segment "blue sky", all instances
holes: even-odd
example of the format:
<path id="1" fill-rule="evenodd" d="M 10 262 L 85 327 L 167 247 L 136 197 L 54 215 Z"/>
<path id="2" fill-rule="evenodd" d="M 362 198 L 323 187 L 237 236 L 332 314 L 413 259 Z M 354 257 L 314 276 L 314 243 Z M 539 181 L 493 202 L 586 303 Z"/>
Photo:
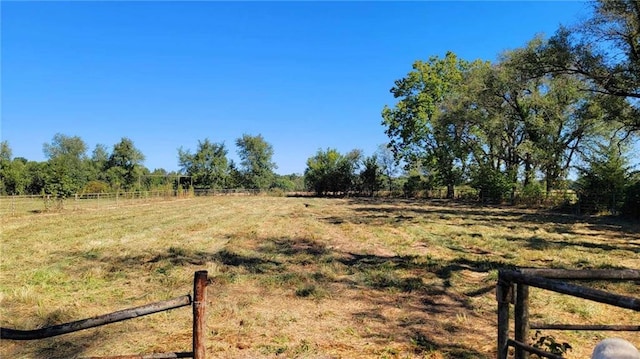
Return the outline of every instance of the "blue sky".
<path id="1" fill-rule="evenodd" d="M 145 156 L 148 169 L 178 170 L 177 148 L 195 150 L 199 139 L 226 143 L 231 158 L 237 160 L 235 140 L 245 134 L 262 135 L 273 147 L 279 174 L 303 173 L 307 159 L 319 149 L 336 148 L 342 153 L 357 148 L 370 156 L 386 140 L 380 114 L 384 104 L 395 104 L 389 91 L 394 81 L 406 75 L 415 60 L 444 55 L 449 49 L 465 60 L 495 60 L 502 51 L 522 46 L 536 34 L 551 35 L 560 24 L 572 24 L 589 13 L 588 3 L 575 1 L 475 2 L 164 2 L 25 2 L 1 1 L 2 120 L 0 137 L 8 141 L 14 155 L 37 161 L 46 160 L 42 148 L 57 133 L 81 137 L 91 150 L 99 143 L 111 148 L 123 137 L 129 137 Z"/>

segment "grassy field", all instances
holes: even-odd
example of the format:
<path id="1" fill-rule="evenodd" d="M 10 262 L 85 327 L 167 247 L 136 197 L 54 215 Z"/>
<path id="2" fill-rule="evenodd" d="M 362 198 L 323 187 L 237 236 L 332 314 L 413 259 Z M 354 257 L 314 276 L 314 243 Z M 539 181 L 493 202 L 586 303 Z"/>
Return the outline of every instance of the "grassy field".
<path id="1" fill-rule="evenodd" d="M 640 268 L 640 226 L 598 218 L 582 218 L 514 208 L 482 207 L 456 203 L 423 201 L 252 197 L 209 197 L 150 202 L 116 208 L 67 210 L 53 213 L 19 213 L 1 218 L 0 319 L 3 327 L 29 329 L 75 320 L 184 295 L 191 291 L 194 271 L 208 269 L 212 284 L 208 287 L 207 352 L 210 358 L 495 358 L 496 332 L 495 286 L 498 268 L 513 266 L 555 268 Z M 29 342 L 0 341 L 0 358 L 59 358 L 191 350 L 191 311 L 183 308 L 55 338 Z M 532 288 L 532 320 L 555 323 L 586 324 L 639 324 L 640 314 Z M 607 333 L 544 331 L 574 347 L 568 358 L 586 358 L 594 344 Z M 638 283 L 619 284 L 595 283 L 596 287 L 638 296 Z M 638 333 L 614 333 L 639 345 Z"/>

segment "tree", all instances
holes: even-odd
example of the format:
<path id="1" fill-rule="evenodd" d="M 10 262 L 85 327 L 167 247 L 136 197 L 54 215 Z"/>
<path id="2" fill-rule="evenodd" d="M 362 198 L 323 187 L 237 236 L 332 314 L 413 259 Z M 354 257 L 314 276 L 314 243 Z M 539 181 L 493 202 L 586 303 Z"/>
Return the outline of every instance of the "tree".
<path id="1" fill-rule="evenodd" d="M 45 186 L 47 180 L 48 162 L 43 162 L 29 161 L 26 165 L 26 176 L 28 180 L 26 187 L 26 193 L 31 194 L 40 194 L 44 192 Z"/>
<path id="2" fill-rule="evenodd" d="M 625 192 L 630 175 L 630 169 L 626 159 L 620 151 L 621 149 L 620 144 L 613 141 L 605 145 L 600 144 L 596 150 L 585 159 L 587 167 L 579 167 L 579 177 L 577 181 L 581 210 L 587 213 L 595 213 L 603 211 L 608 211 L 614 213 L 621 209 L 625 201 Z"/>
<path id="3" fill-rule="evenodd" d="M 297 174 L 291 174 L 287 175 L 276 175 L 273 183 L 271 189 L 279 189 L 286 192 L 296 191 L 296 192 L 305 190 L 304 183 L 304 177 Z"/>
<path id="4" fill-rule="evenodd" d="M 7 141 L 1 141 L 0 144 L 0 193 L 4 194 L 8 193 L 7 189 L 7 185 L 10 168 L 12 157 L 12 151 Z"/>
<path id="5" fill-rule="evenodd" d="M 481 112 L 477 111 L 475 116 L 477 143 L 472 145 L 476 165 L 483 170 L 476 168 L 475 173 L 492 173 L 503 172 L 511 184 L 511 193 L 513 197 L 519 175 L 523 175 L 524 188 L 533 183 L 538 172 L 543 174 L 546 184 L 547 193 L 558 187 L 561 179 L 565 178 L 575 156 L 581 150 L 583 143 L 597 132 L 601 118 L 601 114 L 592 100 L 593 95 L 580 90 L 580 79 L 570 74 L 551 74 L 543 76 L 530 76 L 531 69 L 527 67 L 528 53 L 540 43 L 541 38 L 535 38 L 524 48 L 511 51 L 503 54 L 499 62 L 484 72 L 482 85 L 468 93 L 476 94 L 475 105 Z"/>
<path id="6" fill-rule="evenodd" d="M 390 146 L 397 158 L 412 162 L 418 158 L 423 159 L 423 163 L 437 174 L 437 176 L 447 188 L 447 198 L 453 198 L 455 185 L 460 181 L 460 172 L 457 168 L 465 159 L 465 150 L 458 145 L 463 143 L 460 138 L 462 127 L 455 116 L 442 116 L 442 109 L 448 98 L 455 96 L 463 83 L 469 63 L 460 59 L 452 52 L 448 52 L 443 60 L 432 56 L 427 62 L 417 61 L 413 64 L 413 70 L 403 78 L 395 81 L 395 86 L 389 91 L 399 100 L 394 108 L 384 107 L 382 112 L 383 124 L 390 139 Z"/>
<path id="7" fill-rule="evenodd" d="M 356 172 L 361 156 L 361 151 L 357 150 L 353 150 L 345 155 L 340 154 L 336 149 L 327 149 L 326 151 L 318 150 L 318 152 L 307 160 L 307 167 L 305 171 L 305 183 L 308 189 L 314 191 L 317 195 L 322 196 L 331 193 L 334 195 L 341 193 L 346 195 L 352 190 L 356 179 Z"/>
<path id="8" fill-rule="evenodd" d="M 108 150 L 106 146 L 102 144 L 97 144 L 92 152 L 92 155 L 89 161 L 90 175 L 89 174 L 90 179 L 103 181 L 106 180 L 104 173 L 105 169 L 107 169 L 107 164 L 110 156 Z"/>
<path id="9" fill-rule="evenodd" d="M 583 89 L 604 96 L 600 97 L 604 104 L 612 107 L 608 110 L 621 122 L 629 132 L 640 131 L 640 57 L 640 3 L 636 0 L 595 0 L 594 10 L 591 18 L 572 28 L 561 27 L 550 39 L 529 52 L 529 62 L 538 76 L 553 73 L 573 74 L 583 79 Z"/>
<path id="10" fill-rule="evenodd" d="M 362 190 L 365 195 L 372 196 L 382 187 L 383 177 L 382 170 L 378 164 L 378 158 L 374 155 L 364 159 L 363 164 L 363 169 L 359 176 L 360 176 L 360 182 L 362 186 Z"/>
<path id="11" fill-rule="evenodd" d="M 274 175 L 273 171 L 277 168 L 276 164 L 272 162 L 273 150 L 272 146 L 263 139 L 262 135 L 253 136 L 246 134 L 236 140 L 236 145 L 238 149 L 238 154 L 241 160 L 240 165 L 240 172 L 242 176 L 244 185 L 248 188 L 264 190 L 268 189 L 271 185 L 273 181 Z"/>
<path id="12" fill-rule="evenodd" d="M 535 115 L 534 94 L 539 90 L 539 82 L 526 78 L 518 68 L 514 65 L 519 59 L 517 51 L 504 53 L 498 63 L 481 71 L 482 80 L 477 93 L 477 104 L 484 112 L 477 122 L 480 143 L 474 146 L 475 168 L 472 177 L 478 174 L 491 174 L 493 178 L 501 178 L 501 185 L 495 189 L 505 189 L 505 181 L 509 183 L 510 195 L 514 199 L 519 169 L 524 163 L 525 183 L 533 176 L 534 169 L 530 153 L 526 152 L 524 145 L 528 138 L 527 125 Z M 495 192 L 491 197 L 496 197 Z"/>
<path id="13" fill-rule="evenodd" d="M 389 192 L 392 191 L 393 178 L 397 175 L 401 167 L 394 157 L 393 152 L 389 148 L 387 144 L 381 144 L 376 151 L 375 154 L 377 161 L 378 166 L 383 174 L 386 178 Z"/>
<path id="14" fill-rule="evenodd" d="M 181 168 L 181 173 L 192 177 L 193 185 L 197 188 L 223 188 L 227 185 L 230 174 L 229 162 L 227 158 L 227 152 L 224 143 L 212 143 L 208 138 L 203 141 L 198 141 L 198 146 L 196 152 L 192 155 L 189 150 L 185 151 L 181 148 L 178 150 L 179 164 Z"/>
<path id="15" fill-rule="evenodd" d="M 59 133 L 53 136 L 52 142 L 43 144 L 43 150 L 48 159 L 48 165 L 44 189 L 46 193 L 53 194 L 60 198 L 65 198 L 80 191 L 84 186 L 87 181 L 87 173 L 85 165 L 87 157 L 86 152 L 87 147 L 84 141 L 78 136 L 67 136 Z"/>
<path id="16" fill-rule="evenodd" d="M 106 169 L 109 180 L 114 187 L 129 190 L 135 187 L 140 179 L 142 173 L 144 157 L 141 151 L 137 149 L 131 139 L 123 137 L 119 143 L 115 144 L 106 164 Z"/>

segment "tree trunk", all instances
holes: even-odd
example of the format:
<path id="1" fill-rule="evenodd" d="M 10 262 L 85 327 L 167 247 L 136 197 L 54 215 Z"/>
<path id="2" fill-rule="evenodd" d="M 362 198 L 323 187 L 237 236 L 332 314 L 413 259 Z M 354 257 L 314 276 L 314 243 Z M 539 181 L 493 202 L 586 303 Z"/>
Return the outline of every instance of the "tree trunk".
<path id="1" fill-rule="evenodd" d="M 448 184 L 447 187 L 447 191 L 446 198 L 449 199 L 454 199 L 454 185 L 452 184 Z"/>
<path id="2" fill-rule="evenodd" d="M 525 187 L 530 184 L 533 177 L 533 175 L 531 165 L 531 154 L 527 152 L 525 160 L 525 170 L 524 185 Z"/>

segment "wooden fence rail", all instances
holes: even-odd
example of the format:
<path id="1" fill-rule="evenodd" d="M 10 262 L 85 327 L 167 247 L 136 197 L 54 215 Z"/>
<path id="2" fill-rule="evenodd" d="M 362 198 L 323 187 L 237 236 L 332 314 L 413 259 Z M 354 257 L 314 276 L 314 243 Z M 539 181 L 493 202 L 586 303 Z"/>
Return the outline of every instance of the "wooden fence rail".
<path id="1" fill-rule="evenodd" d="M 519 270 L 500 270 L 496 293 L 498 305 L 498 335 L 497 339 L 498 359 L 507 359 L 509 346 L 515 348 L 515 359 L 527 359 L 530 352 L 543 357 L 557 359 L 563 356 L 542 351 L 526 344 L 530 329 L 626 331 L 640 331 L 640 325 L 586 325 L 529 323 L 529 287 L 531 286 L 602 303 L 636 311 L 640 311 L 640 298 L 619 295 L 595 289 L 562 282 L 558 279 L 573 280 L 640 280 L 640 270 L 571 270 L 549 269 L 523 269 Z M 511 302 L 515 304 L 514 313 L 514 339 L 509 339 L 509 311 Z"/>
<path id="2" fill-rule="evenodd" d="M 0 327 L 0 337 L 4 340 L 37 340 L 61 335 L 118 322 L 169 310 L 191 305 L 193 309 L 193 335 L 192 352 L 162 353 L 143 355 L 135 355 L 108 357 L 100 357 L 104 359 L 133 359 L 137 358 L 146 359 L 183 358 L 205 359 L 205 333 L 206 291 L 208 279 L 208 271 L 196 271 L 194 277 L 194 283 L 193 300 L 190 295 L 186 295 L 165 301 L 157 302 L 141 306 L 81 320 L 33 330 L 19 330 Z"/>

